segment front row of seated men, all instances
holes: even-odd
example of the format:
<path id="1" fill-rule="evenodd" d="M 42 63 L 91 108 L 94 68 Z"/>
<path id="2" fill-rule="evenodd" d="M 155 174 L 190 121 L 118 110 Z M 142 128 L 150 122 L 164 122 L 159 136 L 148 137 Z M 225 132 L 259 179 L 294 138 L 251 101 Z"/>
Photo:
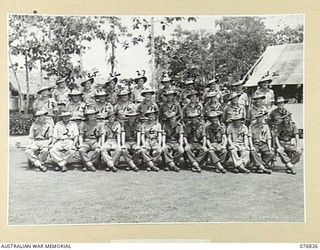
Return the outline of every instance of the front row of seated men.
<path id="1" fill-rule="evenodd" d="M 96 171 L 97 164 L 102 163 L 106 166 L 105 170 L 116 172 L 121 158 L 126 164 L 126 170 L 139 171 L 142 165 L 146 166 L 148 171 L 159 171 L 161 166 L 166 171 L 170 170 L 178 172 L 181 167 L 189 166 L 193 172 L 200 172 L 204 166 L 221 173 L 227 173 L 227 158 L 231 158 L 233 164 L 232 171 L 236 173 L 240 172 L 249 173 L 253 171 L 270 174 L 275 154 L 278 154 L 287 169 L 287 173 L 296 174 L 294 166 L 299 160 L 302 153 L 297 147 L 298 133 L 296 126 L 291 120 L 291 114 L 288 113 L 281 117 L 282 121 L 277 127 L 272 137 L 269 127 L 264 121 L 266 113 L 261 111 L 255 115 L 255 122 L 248 127 L 244 123 L 243 116 L 233 115 L 227 127 L 221 123 L 222 112 L 212 111 L 206 115 L 206 124 L 202 121 L 199 114 L 191 111 L 187 114 L 185 123 L 180 122 L 175 113 L 170 111 L 165 113 L 166 121 L 162 127 L 157 118 L 158 110 L 148 110 L 143 121 L 139 120 L 137 111 L 129 109 L 125 115 L 126 119 L 121 119 L 121 123 L 117 121 L 116 113 L 112 110 L 105 116 L 97 116 L 98 112 L 94 109 L 88 108 L 82 117 L 72 114 L 68 111 L 63 111 L 59 116 L 61 120 L 54 125 L 46 120 L 46 111 L 38 111 L 35 115 L 35 120 L 30 129 L 30 143 L 26 151 L 27 156 L 30 162 L 41 171 L 45 172 L 48 168 L 44 165 L 49 155 L 56 164 L 55 170 L 64 172 L 68 171 L 68 164 L 75 161 L 82 162 L 82 171 Z M 274 138 L 275 143 L 271 144 Z M 271 146 L 275 145 L 276 150 Z"/>

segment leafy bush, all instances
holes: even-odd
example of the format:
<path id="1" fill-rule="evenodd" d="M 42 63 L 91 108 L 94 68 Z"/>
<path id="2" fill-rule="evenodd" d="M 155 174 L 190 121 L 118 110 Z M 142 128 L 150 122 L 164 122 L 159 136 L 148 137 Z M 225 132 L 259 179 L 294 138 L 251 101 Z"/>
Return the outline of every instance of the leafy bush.
<path id="1" fill-rule="evenodd" d="M 27 114 L 11 113 L 10 116 L 10 135 L 27 135 L 29 134 L 29 130 L 31 126 L 33 121 L 33 117 L 32 114 Z"/>

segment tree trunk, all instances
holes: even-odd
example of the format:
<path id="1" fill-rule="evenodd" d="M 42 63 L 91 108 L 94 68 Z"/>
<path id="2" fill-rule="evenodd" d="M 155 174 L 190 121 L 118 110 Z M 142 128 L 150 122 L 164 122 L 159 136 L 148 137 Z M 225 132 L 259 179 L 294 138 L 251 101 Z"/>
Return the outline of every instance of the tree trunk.
<path id="1" fill-rule="evenodd" d="M 115 63 L 115 40 L 114 33 L 112 39 L 111 54 L 111 71 L 112 75 L 114 73 Z"/>
<path id="2" fill-rule="evenodd" d="M 26 100 L 25 113 L 28 114 L 29 112 L 29 101 L 30 97 L 29 92 L 29 77 L 28 62 L 28 58 L 26 53 L 25 55 L 25 61 L 26 77 Z"/>
<path id="3" fill-rule="evenodd" d="M 42 65 L 42 61 L 40 58 L 40 86 L 44 85 L 43 84 L 43 70 Z"/>
<path id="4" fill-rule="evenodd" d="M 23 96 L 22 98 L 21 85 L 17 75 L 16 71 L 12 62 L 11 56 L 9 52 L 9 59 L 10 65 L 14 75 L 15 79 L 17 83 L 18 91 L 18 96 L 19 100 L 18 107 L 18 111 L 20 114 L 22 110 Z"/>
<path id="5" fill-rule="evenodd" d="M 155 50 L 154 33 L 154 17 L 151 17 L 151 34 L 150 38 L 151 50 L 151 83 L 151 87 L 156 88 L 157 88 L 155 78 Z"/>

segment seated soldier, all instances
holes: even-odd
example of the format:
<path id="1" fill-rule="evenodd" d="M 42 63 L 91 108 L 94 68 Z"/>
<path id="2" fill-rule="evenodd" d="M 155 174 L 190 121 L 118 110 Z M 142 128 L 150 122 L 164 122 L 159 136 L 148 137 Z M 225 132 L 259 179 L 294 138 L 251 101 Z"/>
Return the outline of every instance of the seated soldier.
<path id="1" fill-rule="evenodd" d="M 298 163 L 302 154 L 301 150 L 298 147 L 298 138 L 299 140 L 298 130 L 294 122 L 291 121 L 291 114 L 290 112 L 280 117 L 283 121 L 278 125 L 275 134 L 275 138 L 277 150 L 282 161 L 286 165 L 287 169 L 287 173 L 296 174 L 296 171 L 294 167 L 294 164 Z M 294 139 L 294 142 L 291 140 Z"/>
<path id="2" fill-rule="evenodd" d="M 235 167 L 234 172 L 239 173 L 238 168 L 248 174 L 251 172 L 245 167 L 248 165 L 250 158 L 249 150 L 248 133 L 248 129 L 243 123 L 245 118 L 241 115 L 235 115 L 229 119 L 230 123 L 227 129 L 227 135 L 229 146 L 230 153 Z"/>
<path id="3" fill-rule="evenodd" d="M 225 126 L 221 125 L 220 118 L 223 112 L 215 111 L 211 111 L 207 114 L 208 122 L 205 126 L 205 144 L 208 149 L 208 155 L 211 161 L 216 167 L 217 171 L 225 174 L 226 172 L 225 168 L 221 165 L 226 162 L 227 154 L 227 150 L 226 148 L 227 144 L 227 140 L 225 132 Z"/>
<path id="4" fill-rule="evenodd" d="M 264 173 L 271 174 L 271 170 L 264 168 L 269 165 L 272 161 L 274 156 L 274 151 L 271 145 L 271 135 L 269 127 L 264 121 L 264 118 L 267 113 L 262 111 L 258 111 L 253 118 L 255 122 L 249 126 L 249 138 L 250 152 L 254 163 L 258 169 L 258 173 Z"/>
<path id="5" fill-rule="evenodd" d="M 117 166 L 119 159 L 121 155 L 121 127 L 120 123 L 116 121 L 116 116 L 114 111 L 111 111 L 106 115 L 107 121 L 104 125 L 104 134 L 102 134 L 102 143 L 101 154 L 103 161 L 107 164 L 106 171 L 110 171 L 117 172 Z"/>
<path id="6" fill-rule="evenodd" d="M 142 128 L 142 135 L 141 139 L 142 143 L 142 151 L 141 151 L 143 162 L 147 164 L 148 168 L 146 169 L 149 171 L 153 171 L 158 172 L 159 168 L 155 165 L 160 158 L 162 153 L 161 146 L 162 136 L 161 132 L 161 127 L 160 123 L 156 121 L 156 116 L 157 110 L 151 109 L 147 110 L 144 114 L 147 119 L 147 121 L 143 123 Z"/>
<path id="7" fill-rule="evenodd" d="M 70 121 L 74 121 L 77 125 L 78 127 L 79 132 L 81 127 L 85 119 L 81 112 L 75 112 L 70 119 Z M 79 151 L 79 140 L 76 145 L 77 150 L 70 161 L 70 162 L 75 163 L 80 163 L 82 162 L 82 158 Z"/>
<path id="8" fill-rule="evenodd" d="M 97 122 L 97 113 L 99 112 L 94 109 L 86 109 L 84 114 L 87 120 L 81 124 L 79 131 L 79 150 L 82 160 L 85 165 L 82 170 L 85 172 L 89 170 L 93 172 L 96 171 L 94 164 L 98 163 L 100 156 L 100 148 L 102 135 L 104 131 L 102 130 L 104 129 L 102 124 Z"/>
<path id="9" fill-rule="evenodd" d="M 129 166 L 126 169 L 127 171 L 132 170 L 136 172 L 140 170 L 139 169 L 134 162 L 138 157 L 138 154 L 141 153 L 141 145 L 140 147 L 141 141 L 141 125 L 138 121 L 138 113 L 136 112 L 132 109 L 131 109 L 124 114 L 127 118 L 124 121 L 121 134 L 121 149 L 122 155 Z"/>
<path id="10" fill-rule="evenodd" d="M 164 170 L 166 171 L 170 170 L 170 169 L 174 171 L 179 172 L 180 169 L 176 165 L 182 157 L 184 152 L 183 143 L 184 142 L 183 137 L 183 125 L 177 121 L 178 117 L 176 113 L 168 111 L 164 114 L 166 117 L 167 123 L 164 124 L 163 131 L 163 151 L 165 167 Z"/>
<path id="11" fill-rule="evenodd" d="M 206 154 L 204 151 L 204 145 L 202 145 L 203 139 L 203 125 L 199 120 L 200 114 L 197 112 L 189 112 L 188 114 L 187 112 L 187 117 L 188 121 L 186 123 L 184 130 L 185 155 L 186 155 L 187 160 L 191 163 L 192 166 L 191 171 L 196 172 L 201 173 L 201 169 L 198 163 L 202 163 L 206 158 Z"/>
<path id="12" fill-rule="evenodd" d="M 78 127 L 76 123 L 70 120 L 71 114 L 69 111 L 63 111 L 59 116 L 61 119 L 61 121 L 57 122 L 54 128 L 53 135 L 52 148 L 50 151 L 53 161 L 59 165 L 54 169 L 57 171 L 61 170 L 62 172 L 66 172 L 67 168 L 66 164 L 70 162 L 72 158 L 76 151 L 76 145 L 78 142 L 79 132 Z"/>
<path id="13" fill-rule="evenodd" d="M 30 162 L 41 171 L 45 172 L 48 169 L 44 165 L 45 162 L 49 153 L 49 146 L 52 140 L 53 126 L 51 123 L 46 120 L 47 111 L 43 110 L 44 111 L 37 111 L 34 116 L 35 116 L 35 120 L 31 126 L 29 134 L 30 143 L 25 152 Z"/>

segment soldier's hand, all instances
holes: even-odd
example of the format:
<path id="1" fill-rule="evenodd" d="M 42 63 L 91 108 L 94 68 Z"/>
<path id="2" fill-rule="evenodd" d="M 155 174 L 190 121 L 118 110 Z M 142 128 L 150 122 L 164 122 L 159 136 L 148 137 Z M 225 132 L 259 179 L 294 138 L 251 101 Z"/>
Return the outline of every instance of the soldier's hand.
<path id="1" fill-rule="evenodd" d="M 186 145 L 185 150 L 190 150 L 190 148 L 191 150 L 190 145 Z"/>
<path id="2" fill-rule="evenodd" d="M 252 147 L 251 146 L 250 151 L 254 152 L 252 151 L 255 151 L 255 149 L 256 148 Z"/>
<path id="3" fill-rule="evenodd" d="M 209 149 L 205 146 L 202 147 L 202 148 L 204 152 L 207 152 Z"/>
<path id="4" fill-rule="evenodd" d="M 179 152 L 182 154 L 184 151 L 184 149 L 181 145 L 179 148 Z"/>
<path id="5" fill-rule="evenodd" d="M 270 151 L 274 151 L 274 148 L 270 147 L 269 149 Z"/>

